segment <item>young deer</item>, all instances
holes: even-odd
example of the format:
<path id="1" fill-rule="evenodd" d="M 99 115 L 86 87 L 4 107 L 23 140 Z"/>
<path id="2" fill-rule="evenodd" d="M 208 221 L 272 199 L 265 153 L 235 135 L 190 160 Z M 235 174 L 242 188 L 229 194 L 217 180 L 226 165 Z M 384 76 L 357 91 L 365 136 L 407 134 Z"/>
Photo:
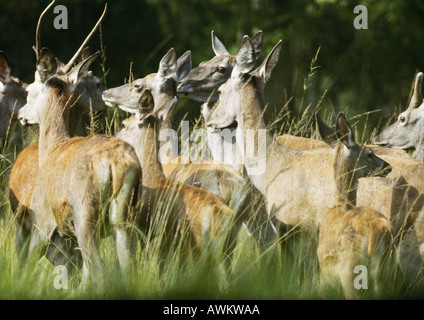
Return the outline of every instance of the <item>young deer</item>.
<path id="1" fill-rule="evenodd" d="M 354 267 L 361 265 L 367 266 L 370 274 L 377 275 L 379 270 L 382 266 L 383 255 L 390 250 L 391 238 L 391 223 L 382 213 L 367 207 L 356 207 L 356 191 L 360 178 L 370 176 L 385 176 L 391 171 L 388 163 L 374 155 L 373 151 L 356 143 L 350 126 L 343 113 L 339 113 L 336 120 L 336 132 L 329 131 L 327 126 L 317 117 L 319 131 L 325 142 L 334 147 L 334 159 L 333 163 L 335 183 L 337 188 L 335 205 L 324 215 L 319 234 L 319 243 L 317 252 L 321 270 L 321 287 L 338 280 L 342 285 L 346 299 L 355 299 L 360 297 L 360 291 L 354 288 Z"/>
<path id="2" fill-rule="evenodd" d="M 32 227 L 32 223 L 27 214 L 39 168 L 38 157 L 38 141 L 20 152 L 12 168 L 9 180 L 9 198 L 12 210 L 14 212 L 17 224 L 17 250 L 20 255 L 24 245 L 29 238 Z M 106 108 L 101 96 L 103 89 L 103 85 L 100 79 L 90 71 L 83 75 L 78 83 L 73 94 L 72 107 L 69 112 L 66 125 L 69 135 L 74 136 L 78 124 L 81 118 L 82 114 L 92 111 L 98 111 Z M 77 54 L 67 63 L 67 67 L 57 59 L 57 64 L 51 66 L 55 69 L 50 73 L 67 73 L 76 61 L 82 62 L 88 55 L 87 47 L 84 51 L 84 46 L 90 39 L 105 16 L 106 8 L 96 25 L 85 40 L 83 45 L 77 50 Z M 38 70 L 35 71 L 35 81 L 27 87 L 27 92 L 25 92 L 25 97 L 29 93 L 33 101 L 38 99 L 38 95 L 42 94 L 43 83 L 41 80 Z M 35 50 L 37 61 L 41 51 L 40 30 L 41 24 L 44 16 L 54 1 L 41 14 L 37 25 Z M 27 255 L 23 252 L 23 256 Z"/>
<path id="3" fill-rule="evenodd" d="M 193 247 L 202 248 L 206 245 L 205 240 L 216 235 L 222 231 L 225 221 L 234 219 L 232 211 L 214 194 L 206 190 L 188 185 L 181 184 L 173 180 L 166 179 L 158 158 L 158 137 L 160 124 L 159 115 L 154 104 L 154 99 L 149 89 L 143 89 L 140 96 L 136 114 L 123 122 L 123 128 L 116 136 L 129 143 L 134 147 L 139 158 L 143 174 L 142 186 L 143 190 L 143 208 L 140 220 L 143 231 L 154 230 L 155 222 L 167 213 L 159 211 L 166 209 L 170 209 L 169 219 L 165 236 L 170 240 L 186 231 L 189 232 L 189 244 Z M 229 253 L 231 248 L 235 243 L 235 239 L 241 224 L 240 221 L 235 221 L 235 225 L 231 228 L 225 252 Z M 175 97 L 173 104 L 177 103 Z M 170 103 L 168 107 L 174 107 Z"/>
<path id="4" fill-rule="evenodd" d="M 84 277 L 83 282 L 96 278 L 101 285 L 103 281 L 103 266 L 98 252 L 99 240 L 106 221 L 110 222 L 114 232 L 119 261 L 122 269 L 128 269 L 131 258 L 130 248 L 130 225 L 133 218 L 129 209 L 132 197 L 137 191 L 141 178 L 141 168 L 135 151 L 130 145 L 119 139 L 103 135 L 93 135 L 83 138 L 69 138 L 67 120 L 71 106 L 71 98 L 77 84 L 98 54 L 89 57 L 65 74 L 54 73 L 56 60 L 53 54 L 47 49 L 42 49 L 37 65 L 43 84 L 42 92 L 33 101 L 30 91 L 27 103 L 20 111 L 18 117 L 23 123 L 40 125 L 39 153 L 39 170 L 31 200 L 30 214 L 34 226 L 29 250 L 31 254 L 39 246 L 47 246 L 51 238 L 56 235 L 63 236 L 68 235 L 75 237 L 82 252 Z"/>
<path id="5" fill-rule="evenodd" d="M 12 121 L 17 121 L 17 114 L 19 110 L 26 102 L 26 94 L 25 89 L 27 85 L 20 81 L 18 78 L 11 76 L 11 69 L 9 61 L 3 51 L 0 51 L 0 140 L 4 138 Z"/>

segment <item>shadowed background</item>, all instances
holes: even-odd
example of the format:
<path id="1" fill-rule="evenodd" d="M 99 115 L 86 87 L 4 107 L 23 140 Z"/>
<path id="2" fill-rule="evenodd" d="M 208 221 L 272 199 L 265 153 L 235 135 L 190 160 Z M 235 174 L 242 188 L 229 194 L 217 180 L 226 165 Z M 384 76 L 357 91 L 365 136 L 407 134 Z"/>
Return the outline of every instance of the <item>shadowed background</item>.
<path id="1" fill-rule="evenodd" d="M 102 26 L 102 36 L 106 57 L 106 86 L 111 87 L 123 84 L 129 77 L 131 63 L 134 77 L 139 78 L 157 70 L 159 61 L 170 47 L 175 47 L 178 56 L 188 50 L 192 51 L 193 67 L 213 56 L 210 33 L 213 29 L 231 53 L 235 54 L 243 34 L 253 35 L 259 29 L 264 31 L 264 49 L 261 61 L 279 39 L 284 39 L 279 62 L 266 89 L 268 108 L 268 118 L 270 122 L 286 103 L 293 117 L 302 113 L 310 103 L 312 111 L 318 104 L 327 113 L 345 110 L 350 117 L 374 110 L 382 111 L 370 114 L 365 132 L 367 138 L 376 127 L 384 126 L 399 108 L 405 109 L 415 72 L 424 70 L 422 54 L 424 47 L 424 3 L 418 0 L 365 1 L 341 0 L 288 0 L 284 1 L 270 0 L 231 1 L 227 0 L 129 0 L 125 1 L 109 0 L 107 14 Z M 35 30 L 39 14 L 51 2 L 34 0 L 6 1 L 1 0 L 0 27 L 0 50 L 4 50 L 12 65 L 12 74 L 27 82 L 32 82 L 35 68 L 35 55 L 31 48 L 35 43 Z M 63 61 L 68 61 L 102 13 L 105 0 L 57 0 L 55 5 L 65 5 L 68 10 L 68 30 L 56 30 L 53 26 L 54 15 L 52 9 L 46 16 L 41 32 L 42 46 L 48 47 Z M 353 13 L 354 6 L 364 4 L 368 9 L 368 30 L 356 30 L 353 26 L 353 21 L 357 15 Z M 180 98 L 178 109 L 179 119 L 188 112 L 191 120 L 199 115 L 199 103 Z M 89 45 L 93 53 L 100 48 L 100 38 L 98 32 Z M 309 75 L 312 61 L 319 47 L 319 52 L 313 75 Z M 358 130 L 362 130 L 367 116 L 358 117 Z M 99 59 L 94 65 L 95 74 L 102 77 Z"/>

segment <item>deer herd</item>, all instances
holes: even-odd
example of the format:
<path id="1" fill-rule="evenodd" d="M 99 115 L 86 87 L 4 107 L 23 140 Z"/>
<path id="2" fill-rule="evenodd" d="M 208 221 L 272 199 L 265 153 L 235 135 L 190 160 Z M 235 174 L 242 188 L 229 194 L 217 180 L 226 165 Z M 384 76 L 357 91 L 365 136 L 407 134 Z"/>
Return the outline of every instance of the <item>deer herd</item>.
<path id="1" fill-rule="evenodd" d="M 263 36 L 261 30 L 251 37 L 244 35 L 236 56 L 231 55 L 212 30 L 212 46 L 215 56 L 192 69 L 190 50 L 178 58 L 173 47 L 160 60 L 157 72 L 118 87 L 105 90 L 101 80 L 88 69 L 99 53 L 91 55 L 84 48 L 103 20 L 107 7 L 89 35 L 68 63 L 64 64 L 48 49 L 41 46 L 40 27 L 45 14 L 53 6 L 54 0 L 40 16 L 36 33 L 36 69 L 33 83 L 28 85 L 11 75 L 11 66 L 4 53 L 0 51 L 0 136 L 6 140 L 10 123 L 18 120 L 24 126 L 39 125 L 39 140 L 19 152 L 11 171 L 9 182 L 9 198 L 16 225 L 16 248 L 20 260 L 44 254 L 53 265 L 82 265 L 84 284 L 90 281 L 104 283 L 104 263 L 99 252 L 100 239 L 111 231 L 123 276 L 134 265 L 135 227 L 149 239 L 161 235 L 164 247 L 182 238 L 188 252 L 202 251 L 210 241 L 221 238 L 224 260 L 230 260 L 242 227 L 262 246 L 270 246 L 292 229 L 303 230 L 307 240 L 302 244 L 317 257 L 321 271 L 320 283 L 322 287 L 341 285 L 346 299 L 361 298 L 361 291 L 354 288 L 354 268 L 360 264 L 368 267 L 377 288 L 384 285 L 380 272 L 399 267 L 407 284 L 420 283 L 424 249 L 424 136 L 421 129 L 424 109 L 424 101 L 421 91 L 423 73 L 417 73 L 412 98 L 407 110 L 399 115 L 397 122 L 385 129 L 374 140 L 374 145 L 358 145 L 346 116 L 342 112 L 337 115 L 334 128 L 315 115 L 316 124 L 323 141 L 287 135 L 273 136 L 268 130 L 264 114 L 266 107 L 264 89 L 278 60 L 282 45 L 281 39 L 256 68 L 262 50 Z M 161 131 L 172 128 L 178 99 L 187 97 L 200 102 L 212 158 L 192 163 L 174 155 L 176 161 L 164 162 L 160 160 Z M 131 114 L 115 137 L 103 134 L 75 137 L 76 128 L 83 113 L 107 108 L 119 108 Z M 218 133 L 228 129 L 233 130 L 229 140 Z M 255 201 L 265 204 L 265 209 L 253 208 Z M 250 150 L 252 145 L 260 157 Z M 412 157 L 404 150 L 413 150 Z"/>

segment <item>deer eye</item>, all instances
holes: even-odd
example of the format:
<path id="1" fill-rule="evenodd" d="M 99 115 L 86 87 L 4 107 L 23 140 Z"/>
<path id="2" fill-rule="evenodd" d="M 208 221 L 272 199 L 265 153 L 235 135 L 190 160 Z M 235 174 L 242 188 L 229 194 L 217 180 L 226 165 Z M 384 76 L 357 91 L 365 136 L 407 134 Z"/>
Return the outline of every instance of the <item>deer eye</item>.
<path id="1" fill-rule="evenodd" d="M 122 128 L 125 129 L 126 129 L 126 125 L 124 121 L 122 123 Z"/>
<path id="2" fill-rule="evenodd" d="M 227 68 L 223 67 L 218 67 L 218 72 L 222 74 L 225 74 L 227 72 Z"/>
<path id="3" fill-rule="evenodd" d="M 400 116 L 399 119 L 400 123 L 402 123 L 402 124 L 406 122 L 406 117 L 404 116 Z"/>
<path id="4" fill-rule="evenodd" d="M 368 155 L 369 160 L 370 159 L 373 159 L 374 155 L 371 151 Z"/>

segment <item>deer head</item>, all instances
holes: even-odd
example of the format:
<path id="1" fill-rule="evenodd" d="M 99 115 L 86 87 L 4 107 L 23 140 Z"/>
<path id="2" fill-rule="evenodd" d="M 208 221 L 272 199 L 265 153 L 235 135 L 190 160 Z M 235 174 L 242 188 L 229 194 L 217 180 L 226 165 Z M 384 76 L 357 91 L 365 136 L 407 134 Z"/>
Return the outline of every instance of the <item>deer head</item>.
<path id="1" fill-rule="evenodd" d="M 34 80 L 27 88 L 27 93 L 32 100 L 36 100 L 42 89 L 44 82 L 55 73 L 64 74 L 68 73 L 74 66 L 88 57 L 89 53 L 86 45 L 97 30 L 104 18 L 107 10 L 107 3 L 102 14 L 95 26 L 71 59 L 67 64 L 63 63 L 53 55 L 55 61 L 47 64 L 39 64 L 42 51 L 41 44 L 40 30 L 43 19 L 48 10 L 51 8 L 55 1 L 52 1 L 40 15 L 36 31 L 36 44 L 33 48 L 36 54 L 37 66 L 35 73 Z M 83 77 L 76 87 L 74 95 L 78 97 L 74 112 L 80 114 L 91 111 L 98 111 L 102 110 L 106 107 L 101 97 L 104 87 L 102 81 L 89 70 Z M 49 70 L 45 69 L 48 66 Z"/>
<path id="2" fill-rule="evenodd" d="M 27 103 L 19 111 L 18 118 L 22 125 L 31 125 L 40 124 L 44 115 L 48 114 L 46 108 L 53 108 L 54 103 L 51 102 L 52 96 L 52 88 L 56 91 L 57 95 L 63 97 L 68 97 L 61 105 L 67 108 L 60 111 L 65 117 L 75 102 L 74 96 L 76 88 L 80 80 L 86 76 L 88 72 L 88 68 L 94 60 L 100 54 L 98 52 L 82 61 L 71 70 L 66 73 L 57 70 L 57 61 L 53 53 L 48 48 L 43 48 L 39 54 L 39 59 L 36 66 L 40 76 L 40 83 L 37 84 L 37 90 L 31 90 L 30 85 L 27 90 L 28 92 Z"/>
<path id="3" fill-rule="evenodd" d="M 155 100 L 155 111 L 159 119 L 163 121 L 168 118 L 169 114 L 173 111 L 176 100 L 176 85 L 178 80 L 186 76 L 191 67 L 191 53 L 189 50 L 177 60 L 174 48 L 171 48 L 161 59 L 157 73 L 150 74 L 143 78 L 138 79 L 130 83 L 114 88 L 109 89 L 103 92 L 103 99 L 108 107 L 118 107 L 123 110 L 133 114 L 137 113 L 139 102 L 146 89 L 151 93 Z"/>
<path id="4" fill-rule="evenodd" d="M 382 131 L 374 140 L 374 144 L 388 147 L 404 149 L 405 150 L 413 150 L 413 157 L 417 160 L 423 162 L 424 160 L 424 108 L 423 97 L 421 91 L 423 73 L 419 72 L 416 77 L 412 98 L 406 111 L 403 112 L 398 116 L 397 121 L 387 128 Z"/>
<path id="5" fill-rule="evenodd" d="M 206 127 L 211 128 L 222 129 L 234 126 L 235 123 L 240 121 L 243 114 L 243 108 L 251 106 L 251 96 L 255 99 L 263 107 L 264 103 L 263 91 L 264 87 L 272 72 L 278 60 L 282 44 L 281 40 L 277 43 L 258 68 L 252 71 L 256 61 L 256 54 L 255 48 L 248 36 L 244 36 L 240 47 L 235 57 L 235 63 L 230 77 L 217 91 L 219 99 L 215 104 L 211 99 L 202 105 L 202 113 L 205 118 Z M 255 94 L 257 90 L 259 93 Z"/>
<path id="6" fill-rule="evenodd" d="M 17 78 L 11 76 L 11 69 L 10 64 L 6 56 L 3 51 L 0 51 L 0 114 L 2 115 L 2 119 L 0 121 L 0 137 L 4 136 L 7 130 L 8 125 L 10 120 L 17 120 L 17 114 L 19 110 L 26 102 L 26 95 L 25 88 L 26 84 L 24 84 Z"/>
<path id="7" fill-rule="evenodd" d="M 353 180 L 357 181 L 359 178 L 371 176 L 377 176 L 384 177 L 391 172 L 390 164 L 375 155 L 373 151 L 363 145 L 356 142 L 352 129 L 342 111 L 337 115 L 336 122 L 336 130 L 333 129 L 323 122 L 323 121 L 316 113 L 316 118 L 318 130 L 323 140 L 334 149 L 336 153 L 334 166 L 338 176 L 346 176 L 349 172 L 353 173 Z"/>
<path id="8" fill-rule="evenodd" d="M 234 67 L 236 63 L 235 57 L 231 55 L 215 34 L 212 30 L 212 47 L 216 56 L 208 61 L 202 62 L 198 67 L 191 70 L 188 74 L 179 84 L 177 90 L 179 95 L 186 96 L 198 101 L 217 100 L 218 96 L 216 92 L 218 88 L 230 78 Z M 254 47 L 255 55 L 255 60 L 261 55 L 263 40 L 263 35 L 262 31 L 259 31 L 250 39 Z"/>

